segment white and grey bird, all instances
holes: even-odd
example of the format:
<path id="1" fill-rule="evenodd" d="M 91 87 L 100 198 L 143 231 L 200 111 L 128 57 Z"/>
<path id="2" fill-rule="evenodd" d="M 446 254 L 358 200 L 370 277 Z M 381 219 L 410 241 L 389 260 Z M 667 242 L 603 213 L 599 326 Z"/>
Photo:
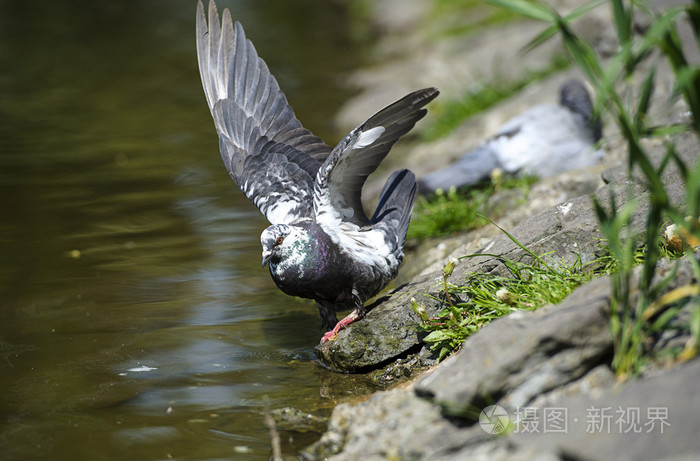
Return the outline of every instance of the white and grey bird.
<path id="1" fill-rule="evenodd" d="M 321 340 L 332 338 L 342 328 L 365 315 L 364 303 L 379 292 L 396 276 L 403 257 L 403 247 L 417 188 L 414 173 L 404 169 L 393 173 L 382 190 L 376 210 L 370 219 L 364 212 L 361 200 L 361 191 L 368 175 L 375 170 L 397 140 L 411 129 L 426 113 L 424 106 L 438 95 L 437 89 L 429 88 L 413 92 L 381 110 L 348 134 L 335 148 L 331 148 L 301 125 L 264 61 L 260 58 L 238 22 L 233 23 L 229 10 L 224 10 L 221 22 L 214 1 L 210 2 L 207 16 L 201 0 L 198 4 L 196 21 L 198 62 L 205 94 L 217 131 L 222 159 L 233 180 L 271 223 L 261 234 L 263 268 L 267 263 L 274 283 L 286 294 L 316 300 L 323 324 L 330 329 Z M 341 309 L 352 309 L 351 313 L 338 323 L 335 312 Z"/>
<path id="2" fill-rule="evenodd" d="M 499 169 L 507 173 L 533 175 L 543 178 L 555 175 L 565 171 L 594 165 L 602 160 L 603 152 L 594 146 L 601 138 L 601 123 L 594 116 L 590 98 L 584 84 L 576 79 L 564 82 L 559 91 L 559 104 L 541 104 L 533 107 L 511 119 L 498 129 L 496 134 L 446 167 L 422 176 L 418 181 L 420 194 L 429 194 L 440 188 L 445 190 L 451 187 L 464 188 L 488 179 L 493 170 Z"/>

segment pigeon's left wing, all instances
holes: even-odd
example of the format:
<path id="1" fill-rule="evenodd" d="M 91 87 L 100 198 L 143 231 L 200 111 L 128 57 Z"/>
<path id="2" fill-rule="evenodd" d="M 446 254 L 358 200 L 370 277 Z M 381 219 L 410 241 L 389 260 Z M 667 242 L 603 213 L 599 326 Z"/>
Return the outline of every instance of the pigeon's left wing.
<path id="1" fill-rule="evenodd" d="M 336 233 L 341 222 L 364 226 L 370 224 L 361 204 L 361 190 L 368 176 L 375 170 L 397 140 L 411 129 L 426 113 L 424 106 L 440 93 L 434 88 L 427 88 L 409 94 L 378 112 L 344 138 L 335 148 L 318 171 L 314 188 L 314 210 L 316 221 L 331 235 Z"/>
<path id="2" fill-rule="evenodd" d="M 242 26 L 237 22 L 233 24 L 229 10 L 224 11 L 221 24 L 214 1 L 209 3 L 208 22 L 201 0 L 197 4 L 197 50 L 200 72 L 207 101 L 213 116 L 220 143 L 222 159 L 232 178 L 250 200 L 256 205 L 272 224 L 289 223 L 311 219 L 313 215 L 312 203 L 313 185 L 318 170 L 332 149 L 301 125 L 264 61 L 258 56 L 252 43 L 246 39 Z"/>

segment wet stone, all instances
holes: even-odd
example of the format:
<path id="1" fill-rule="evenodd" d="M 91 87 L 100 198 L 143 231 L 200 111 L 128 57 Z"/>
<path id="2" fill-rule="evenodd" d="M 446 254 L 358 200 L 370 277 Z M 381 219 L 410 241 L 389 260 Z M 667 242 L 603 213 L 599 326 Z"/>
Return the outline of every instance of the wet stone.
<path id="1" fill-rule="evenodd" d="M 292 407 L 283 407 L 285 408 L 274 409 L 270 412 L 275 422 L 277 429 L 282 431 L 305 432 L 324 432 L 327 426 L 328 418 L 314 415 Z"/>

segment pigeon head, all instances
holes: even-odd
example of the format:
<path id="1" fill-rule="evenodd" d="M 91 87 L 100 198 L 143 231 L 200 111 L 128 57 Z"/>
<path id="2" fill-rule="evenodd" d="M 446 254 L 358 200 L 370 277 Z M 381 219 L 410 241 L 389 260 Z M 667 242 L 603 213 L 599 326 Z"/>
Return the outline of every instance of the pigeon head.
<path id="1" fill-rule="evenodd" d="M 304 255 L 299 253 L 303 253 L 308 249 L 309 237 L 308 232 L 301 227 L 282 224 L 268 226 L 261 234 L 262 256 L 262 264 L 263 268 L 268 262 L 272 265 L 277 265 L 286 261 L 288 262 L 292 259 L 297 260 L 300 256 L 302 260 Z"/>
<path id="2" fill-rule="evenodd" d="M 267 262 L 278 263 L 284 252 L 283 246 L 288 246 L 290 242 L 284 242 L 290 236 L 291 232 L 290 226 L 282 224 L 270 226 L 263 231 L 261 235 L 262 255 L 262 268 L 269 263 Z"/>

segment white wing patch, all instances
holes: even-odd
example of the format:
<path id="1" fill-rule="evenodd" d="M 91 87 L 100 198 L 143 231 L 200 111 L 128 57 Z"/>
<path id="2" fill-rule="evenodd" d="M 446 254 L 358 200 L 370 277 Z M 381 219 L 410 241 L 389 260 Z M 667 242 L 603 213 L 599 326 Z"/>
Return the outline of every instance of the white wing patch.
<path id="1" fill-rule="evenodd" d="M 266 216 L 268 220 L 272 223 L 283 223 L 288 221 L 288 218 L 291 213 L 299 204 L 295 201 L 282 201 L 278 200 L 271 207 L 267 209 Z"/>
<path id="2" fill-rule="evenodd" d="M 378 126 L 361 133 L 353 145 L 353 149 L 360 149 L 368 146 L 375 142 L 380 136 L 384 133 L 385 129 L 383 126 Z"/>
<path id="3" fill-rule="evenodd" d="M 361 230 L 359 226 L 353 223 L 339 219 L 339 216 L 332 211 L 319 209 L 316 215 L 316 221 L 324 230 L 335 244 L 344 252 L 352 258 L 362 263 L 382 268 L 383 271 L 388 271 L 398 266 L 399 263 L 390 244 L 386 239 L 385 233 L 379 229 Z"/>
<path id="4" fill-rule="evenodd" d="M 342 250 L 348 253 L 351 257 L 364 263 L 376 267 L 381 267 L 383 271 L 389 271 L 399 264 L 394 255 L 386 240 L 383 232 L 375 229 L 361 232 L 355 224 L 343 222 L 339 225 L 337 232 L 333 232 L 329 234 L 331 238 L 335 243 L 336 239 Z"/>

